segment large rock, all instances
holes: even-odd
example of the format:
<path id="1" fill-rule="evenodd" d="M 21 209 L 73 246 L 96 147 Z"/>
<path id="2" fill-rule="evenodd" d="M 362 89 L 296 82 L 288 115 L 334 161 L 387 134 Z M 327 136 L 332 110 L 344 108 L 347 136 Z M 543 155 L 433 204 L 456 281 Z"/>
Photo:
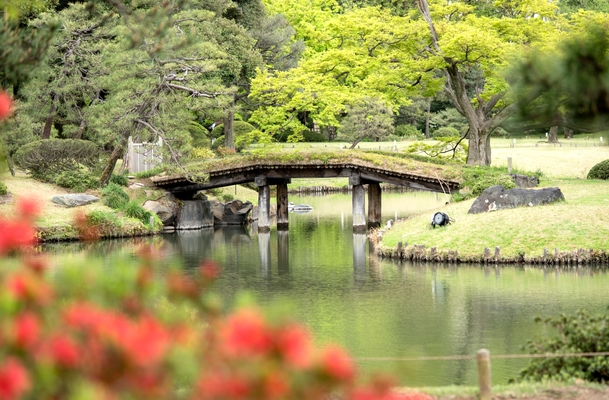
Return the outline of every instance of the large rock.
<path id="1" fill-rule="evenodd" d="M 95 196 L 82 193 L 78 194 L 74 194 L 58 195 L 53 197 L 51 201 L 55 203 L 69 208 L 72 207 L 76 207 L 86 205 L 95 202 L 99 200 L 99 198 Z"/>
<path id="2" fill-rule="evenodd" d="M 245 225 L 248 221 L 248 216 L 254 207 L 250 201 L 244 203 L 239 200 L 234 200 L 225 204 L 216 200 L 209 201 L 214 218 L 214 225 Z"/>
<path id="3" fill-rule="evenodd" d="M 517 188 L 506 190 L 503 186 L 497 185 L 488 188 L 482 192 L 480 196 L 475 200 L 468 212 L 468 213 L 473 214 L 511 208 L 526 206 L 534 206 L 551 203 L 558 201 L 564 200 L 564 196 L 559 188 L 555 187 L 551 188 L 535 189 L 525 189 Z"/>
<path id="4" fill-rule="evenodd" d="M 177 215 L 172 209 L 168 207 L 157 201 L 148 200 L 143 204 L 143 208 L 157 215 L 162 221 L 164 226 L 174 225 L 175 220 Z"/>
<path id="5" fill-rule="evenodd" d="M 187 201 L 184 201 L 177 218 L 176 229 L 178 230 L 199 229 L 213 226 L 214 220 L 209 201 L 191 200 Z"/>

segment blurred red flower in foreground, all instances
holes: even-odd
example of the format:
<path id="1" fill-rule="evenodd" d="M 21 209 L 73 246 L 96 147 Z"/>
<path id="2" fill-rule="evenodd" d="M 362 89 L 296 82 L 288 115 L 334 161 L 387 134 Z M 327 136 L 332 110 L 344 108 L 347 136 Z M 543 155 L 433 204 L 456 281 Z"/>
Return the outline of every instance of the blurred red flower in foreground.
<path id="1" fill-rule="evenodd" d="M 6 400 L 19 399 L 30 387 L 31 383 L 27 371 L 20 362 L 13 358 L 7 358 L 0 367 L 0 399 Z"/>
<path id="2" fill-rule="evenodd" d="M 12 107 L 12 99 L 9 94 L 3 91 L 0 91 L 0 119 L 4 119 L 8 117 L 10 115 Z"/>
<path id="3" fill-rule="evenodd" d="M 32 223 L 39 211 L 39 206 L 37 201 L 26 199 L 19 199 L 17 203 L 17 212 L 16 219 L 8 219 L 0 217 L 0 255 L 6 254 L 12 251 L 18 250 L 36 243 L 36 231 Z"/>

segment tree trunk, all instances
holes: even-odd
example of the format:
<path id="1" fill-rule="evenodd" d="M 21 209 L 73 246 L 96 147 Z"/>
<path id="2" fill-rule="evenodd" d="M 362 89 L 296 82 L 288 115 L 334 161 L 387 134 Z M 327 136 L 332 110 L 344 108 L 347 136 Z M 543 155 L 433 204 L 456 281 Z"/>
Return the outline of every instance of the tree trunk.
<path id="1" fill-rule="evenodd" d="M 235 150 L 235 145 L 234 122 L 234 109 L 235 103 L 234 99 L 231 105 L 231 109 L 227 113 L 227 115 L 224 121 L 225 147 Z"/>
<path id="2" fill-rule="evenodd" d="M 558 126 L 552 126 L 549 131 L 548 134 L 548 143 L 558 143 Z"/>
<path id="3" fill-rule="evenodd" d="M 470 165 L 491 166 L 490 132 L 479 129 L 473 129 L 470 124 L 469 143 L 468 154 L 466 164 Z"/>
<path id="4" fill-rule="evenodd" d="M 53 125 L 56 109 L 55 103 L 55 99 L 54 98 L 49 111 L 49 114 L 46 119 L 44 127 L 42 134 L 42 139 L 49 139 L 51 134 L 51 130 Z"/>
<path id="5" fill-rule="evenodd" d="M 120 141 L 114 149 L 101 175 L 100 180 L 100 186 L 104 186 L 108 183 L 111 176 L 114 170 L 116 164 L 123 154 L 127 146 L 128 142 L 129 134 L 126 132 L 122 134 Z"/>
<path id="6" fill-rule="evenodd" d="M 77 132 L 74 138 L 75 139 L 82 139 L 82 135 L 86 124 L 85 120 L 83 119 L 80 124 Z"/>
<path id="7" fill-rule="evenodd" d="M 429 125 L 430 121 L 430 115 L 431 99 L 429 99 L 427 106 L 428 106 L 427 109 L 425 125 L 425 135 L 426 139 L 430 139 L 430 129 Z"/>
<path id="8" fill-rule="evenodd" d="M 567 139 L 572 139 L 573 137 L 574 131 L 572 129 L 565 127 L 564 128 L 564 138 Z"/>

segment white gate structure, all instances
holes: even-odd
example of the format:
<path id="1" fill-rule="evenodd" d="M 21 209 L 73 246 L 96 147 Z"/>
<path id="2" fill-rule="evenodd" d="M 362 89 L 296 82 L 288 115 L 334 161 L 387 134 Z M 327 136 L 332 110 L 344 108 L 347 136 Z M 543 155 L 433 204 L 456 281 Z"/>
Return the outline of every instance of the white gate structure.
<path id="1" fill-rule="evenodd" d="M 147 171 L 162 163 L 162 154 L 161 150 L 162 144 L 162 140 L 159 136 L 158 142 L 154 143 L 134 143 L 131 136 L 128 140 L 128 147 L 125 161 L 128 165 L 129 173 L 135 173 Z"/>

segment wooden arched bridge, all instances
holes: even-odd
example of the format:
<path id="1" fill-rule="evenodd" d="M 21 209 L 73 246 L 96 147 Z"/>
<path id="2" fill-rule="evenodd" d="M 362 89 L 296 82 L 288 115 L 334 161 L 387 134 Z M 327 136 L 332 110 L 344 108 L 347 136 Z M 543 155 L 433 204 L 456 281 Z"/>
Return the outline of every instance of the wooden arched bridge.
<path id="1" fill-rule="evenodd" d="M 352 186 L 353 224 L 355 230 L 379 226 L 381 221 L 381 192 L 380 183 L 385 182 L 415 189 L 446 193 L 451 193 L 459 188 L 458 171 L 452 166 L 427 163 L 406 158 L 393 157 L 389 154 L 366 154 L 362 152 L 350 151 L 347 156 L 325 156 L 318 153 L 313 157 L 309 156 L 282 157 L 269 155 L 264 158 L 251 156 L 230 158 L 223 160 L 210 161 L 190 169 L 195 175 L 205 175 L 204 181 L 197 184 L 196 179 L 185 176 L 156 177 L 152 179 L 156 186 L 172 193 L 178 198 L 185 200 L 191 199 L 198 191 L 252 182 L 259 188 L 258 207 L 259 205 L 258 226 L 259 231 L 268 231 L 270 227 L 270 186 L 277 185 L 277 220 L 278 228 L 288 228 L 288 186 L 292 178 L 327 178 L 346 177 Z M 366 186 L 368 195 L 368 223 L 366 223 L 365 202 Z"/>

